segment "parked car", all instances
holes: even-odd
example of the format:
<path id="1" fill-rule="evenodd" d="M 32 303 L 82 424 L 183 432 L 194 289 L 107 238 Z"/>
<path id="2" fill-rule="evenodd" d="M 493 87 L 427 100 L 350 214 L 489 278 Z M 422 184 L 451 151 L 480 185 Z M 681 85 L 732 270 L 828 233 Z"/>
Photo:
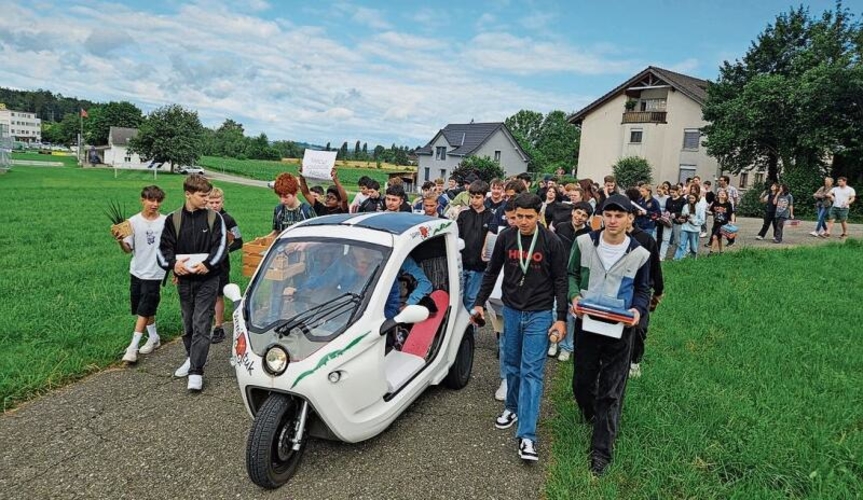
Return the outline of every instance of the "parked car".
<path id="1" fill-rule="evenodd" d="M 193 174 L 197 174 L 204 175 L 205 173 L 203 168 L 198 166 L 179 166 L 178 173 L 186 175 Z"/>

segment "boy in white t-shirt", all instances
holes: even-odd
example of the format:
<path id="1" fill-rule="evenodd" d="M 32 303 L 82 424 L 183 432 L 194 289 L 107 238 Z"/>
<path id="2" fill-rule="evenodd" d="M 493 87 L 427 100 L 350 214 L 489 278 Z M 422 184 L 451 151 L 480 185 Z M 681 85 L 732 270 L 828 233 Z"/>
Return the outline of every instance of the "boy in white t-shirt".
<path id="1" fill-rule="evenodd" d="M 836 218 L 841 222 L 842 232 L 840 238 L 847 237 L 848 231 L 847 219 L 850 207 L 856 199 L 856 193 L 853 187 L 847 186 L 847 177 L 839 177 L 837 180 L 837 186 L 832 188 L 827 196 L 833 202 L 828 214 L 828 223 L 826 232 L 820 236 L 829 237 L 832 231 Z"/>
<path id="2" fill-rule="evenodd" d="M 129 363 L 136 363 L 138 354 L 148 354 L 161 346 L 155 323 L 155 316 L 160 300 L 160 287 L 166 272 L 157 264 L 157 254 L 166 217 L 158 211 L 165 197 L 165 192 L 156 185 L 144 187 L 141 193 L 142 211 L 129 219 L 132 229 L 132 234 L 124 238 L 115 232 L 114 236 L 124 253 L 131 253 L 130 271 L 131 279 L 130 291 L 131 313 L 137 316 L 131 342 L 126 349 L 122 361 Z M 138 347 L 146 326 L 148 334 L 148 340 L 142 347 Z"/>

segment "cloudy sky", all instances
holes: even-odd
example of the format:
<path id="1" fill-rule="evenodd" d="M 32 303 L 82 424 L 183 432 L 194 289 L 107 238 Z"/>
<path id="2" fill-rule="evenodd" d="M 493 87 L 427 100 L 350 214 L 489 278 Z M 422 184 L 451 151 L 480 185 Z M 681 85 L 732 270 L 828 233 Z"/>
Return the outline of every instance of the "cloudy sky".
<path id="1" fill-rule="evenodd" d="M 320 143 L 363 142 L 423 145 L 448 122 L 501 121 L 520 109 L 576 111 L 650 64 L 713 80 L 723 59 L 740 58 L 756 35 L 791 3 L 786 0 L 760 0 L 464 1 L 345 1 L 207 0 L 187 2 L 164 0 L 115 2 L 15 1 L 0 0 L 0 86 L 24 89 L 40 88 L 96 101 L 129 100 L 146 112 L 172 102 L 197 110 L 205 126 L 216 126 L 229 117 L 244 124 L 248 135 L 266 132 L 271 139 L 288 139 Z M 808 1 L 813 14 L 833 7 L 832 0 Z M 844 4 L 859 11 L 856 1 Z"/>

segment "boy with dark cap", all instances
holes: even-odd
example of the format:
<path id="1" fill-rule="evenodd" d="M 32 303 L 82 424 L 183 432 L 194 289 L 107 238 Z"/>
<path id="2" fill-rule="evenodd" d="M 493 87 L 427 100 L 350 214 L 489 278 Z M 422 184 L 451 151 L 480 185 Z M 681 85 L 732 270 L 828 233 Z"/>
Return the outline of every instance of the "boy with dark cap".
<path id="1" fill-rule="evenodd" d="M 327 188 L 323 204 L 320 200 L 320 196 L 313 196 L 308 187 L 305 177 L 301 174 L 299 175 L 300 187 L 302 194 L 309 202 L 313 208 L 316 215 L 327 215 L 344 213 L 348 213 L 347 194 L 345 190 L 339 181 L 336 169 L 334 167 L 331 171 L 331 175 L 334 185 Z"/>
<path id="2" fill-rule="evenodd" d="M 620 416 L 630 365 L 633 329 L 647 312 L 649 303 L 650 253 L 625 232 L 633 220 L 631 201 L 624 195 L 612 194 L 604 201 L 602 215 L 605 228 L 576 237 L 569 262 L 569 298 L 577 318 L 575 329 L 575 368 L 573 378 L 573 393 L 584 419 L 593 425 L 590 458 L 590 471 L 596 475 L 602 475 L 611 461 L 614 442 L 619 428 Z M 586 319 L 577 307 L 580 301 L 587 298 L 618 304 L 616 309 L 627 310 L 633 317 L 628 323 L 619 323 L 612 326 L 592 320 L 585 330 Z M 600 325 L 605 325 L 616 332 L 604 331 Z"/>

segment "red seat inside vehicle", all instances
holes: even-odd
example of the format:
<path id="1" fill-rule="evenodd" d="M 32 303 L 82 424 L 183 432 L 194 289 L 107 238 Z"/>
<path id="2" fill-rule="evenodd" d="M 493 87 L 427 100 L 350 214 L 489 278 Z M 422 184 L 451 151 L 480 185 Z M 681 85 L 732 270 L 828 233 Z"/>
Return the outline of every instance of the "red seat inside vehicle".
<path id="1" fill-rule="evenodd" d="M 436 305 L 438 310 L 435 314 L 430 315 L 428 319 L 420 323 L 414 324 L 402 348 L 401 352 L 412 354 L 426 359 L 431 346 L 438 331 L 448 306 L 449 297 L 448 293 L 442 290 L 436 290 L 429 295 Z"/>

